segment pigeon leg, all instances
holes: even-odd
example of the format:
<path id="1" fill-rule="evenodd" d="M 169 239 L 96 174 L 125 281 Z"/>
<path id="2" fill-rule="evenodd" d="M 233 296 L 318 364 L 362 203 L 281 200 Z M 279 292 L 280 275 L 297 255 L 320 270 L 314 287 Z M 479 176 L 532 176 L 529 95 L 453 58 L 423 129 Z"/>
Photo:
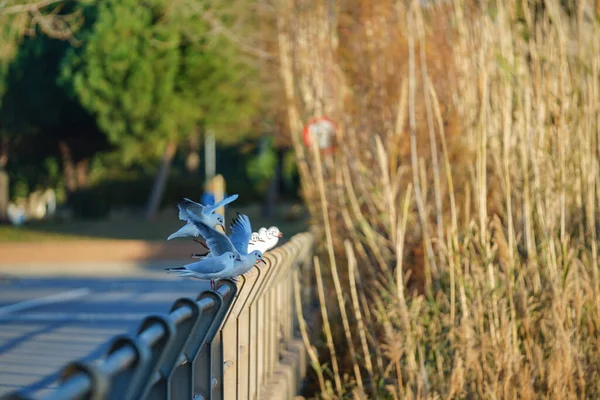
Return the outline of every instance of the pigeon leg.
<path id="1" fill-rule="evenodd" d="M 209 250 L 209 249 L 205 243 L 200 240 L 196 237 L 195 236 L 193 240 L 203 246 L 205 249 Z"/>

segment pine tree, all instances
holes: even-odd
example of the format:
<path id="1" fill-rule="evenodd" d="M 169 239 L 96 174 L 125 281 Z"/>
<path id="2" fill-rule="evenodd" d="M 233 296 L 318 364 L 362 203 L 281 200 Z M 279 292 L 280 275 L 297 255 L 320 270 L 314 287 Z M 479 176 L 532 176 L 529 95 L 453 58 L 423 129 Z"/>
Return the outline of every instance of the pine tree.
<path id="1" fill-rule="evenodd" d="M 206 22 L 197 14 L 190 14 L 168 0 L 147 1 L 143 5 L 134 0 L 105 0 L 97 5 L 97 14 L 94 26 L 81 38 L 85 45 L 80 49 L 74 49 L 64 63 L 63 82 L 70 86 L 85 108 L 96 116 L 100 128 L 105 131 L 112 143 L 121 147 L 126 161 L 133 161 L 142 157 L 162 157 L 154 188 L 149 200 L 147 216 L 152 217 L 157 210 L 177 146 L 198 126 L 214 130 L 220 142 L 233 142 L 240 139 L 254 116 L 257 94 L 247 83 L 252 83 L 253 68 L 242 65 L 235 48 L 217 36 L 210 35 Z"/>

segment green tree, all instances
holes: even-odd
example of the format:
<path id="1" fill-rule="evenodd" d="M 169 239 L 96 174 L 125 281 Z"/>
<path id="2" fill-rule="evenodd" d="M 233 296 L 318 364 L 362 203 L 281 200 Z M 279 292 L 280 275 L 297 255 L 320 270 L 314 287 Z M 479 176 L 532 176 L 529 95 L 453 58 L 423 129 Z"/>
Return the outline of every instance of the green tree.
<path id="1" fill-rule="evenodd" d="M 209 37 L 207 23 L 197 15 L 168 0 L 152 0 L 141 4 L 134 0 L 106 0 L 98 5 L 96 22 L 88 34 L 81 36 L 85 46 L 78 50 L 73 50 L 64 65 L 64 83 L 69 85 L 85 107 L 96 116 L 99 125 L 107 134 L 111 142 L 121 147 L 126 161 L 149 157 L 162 158 L 148 206 L 147 216 L 151 218 L 157 210 L 167 179 L 170 165 L 178 145 L 197 127 L 214 130 L 220 142 L 230 142 L 240 138 L 239 132 L 244 132 L 252 121 L 257 92 L 247 85 L 253 68 L 241 65 L 235 48 L 218 37 Z"/>
<path id="2" fill-rule="evenodd" d="M 1 2 L 0 10 L 0 64 L 10 62 L 17 50 L 21 40 L 25 36 L 33 34 L 42 34 L 48 37 L 68 41 L 72 43 L 77 42 L 74 35 L 83 23 L 81 9 L 73 6 L 76 2 L 87 2 L 96 0 L 13 0 Z"/>
<path id="3" fill-rule="evenodd" d="M 61 7 L 68 1 L 58 0 L 49 1 L 41 0 L 14 0 L 7 2 L 3 2 L 0 8 L 0 97 L 4 94 L 10 65 L 17 51 L 23 37 L 33 32 L 68 41 L 74 41 L 73 34 L 81 24 L 82 20 L 77 8 L 73 13 L 58 12 L 57 8 Z M 5 219 L 8 202 L 8 177 L 6 170 L 14 144 L 15 134 L 7 130 L 4 123 L 0 119 L 0 220 Z"/>
<path id="4" fill-rule="evenodd" d="M 5 63 L 4 76 L 0 101 L 0 117 L 3 141 L 10 146 L 12 155 L 8 167 L 13 172 L 18 172 L 34 186 L 47 180 L 48 175 L 46 159 L 54 157 L 62 159 L 64 183 L 69 192 L 87 184 L 87 167 L 89 159 L 98 152 L 108 148 L 105 135 L 99 130 L 93 117 L 57 83 L 61 62 L 71 45 L 68 41 L 52 38 L 44 34 L 41 28 L 37 26 L 37 34 L 23 39 L 10 61 Z M 77 12 L 77 3 L 70 2 L 60 12 L 70 15 Z"/>

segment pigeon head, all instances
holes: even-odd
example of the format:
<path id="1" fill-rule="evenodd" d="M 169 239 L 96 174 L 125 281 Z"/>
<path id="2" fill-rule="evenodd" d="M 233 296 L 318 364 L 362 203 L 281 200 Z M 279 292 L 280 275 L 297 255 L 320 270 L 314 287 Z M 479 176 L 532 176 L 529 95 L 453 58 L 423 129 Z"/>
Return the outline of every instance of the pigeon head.
<path id="1" fill-rule="evenodd" d="M 266 262 L 264 260 L 262 252 L 258 250 L 255 250 L 251 253 L 250 254 L 254 257 L 257 262 L 259 262 L 259 261 L 265 264 L 266 266 Z"/>
<path id="2" fill-rule="evenodd" d="M 270 237 L 276 237 L 280 238 L 284 236 L 283 235 L 281 231 L 275 226 L 271 226 L 273 227 L 268 228 L 267 233 Z"/>
<path id="3" fill-rule="evenodd" d="M 208 221 L 208 225 L 212 227 L 216 226 L 220 226 L 224 229 L 225 229 L 224 218 L 222 215 L 213 213 L 215 214 L 211 214 L 206 217 Z"/>

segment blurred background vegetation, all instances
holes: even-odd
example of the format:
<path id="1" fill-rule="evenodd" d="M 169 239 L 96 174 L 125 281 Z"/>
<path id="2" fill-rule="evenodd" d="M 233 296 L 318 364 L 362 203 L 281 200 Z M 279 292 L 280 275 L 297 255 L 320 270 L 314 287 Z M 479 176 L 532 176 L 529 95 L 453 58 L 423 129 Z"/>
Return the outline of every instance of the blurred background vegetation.
<path id="1" fill-rule="evenodd" d="M 196 0 L 154 0 L 142 2 L 131 0 L 94 1 L 90 0 L 5 1 L 0 8 L 0 170 L 8 174 L 8 188 L 0 183 L 0 220 L 7 221 L 8 202 L 30 209 L 31 196 L 52 189 L 56 196 L 58 214 L 87 219 L 100 219 L 124 210 L 153 220 L 164 207 L 172 207 L 182 197 L 201 198 L 205 183 L 204 143 L 209 135 L 216 143 L 216 172 L 225 176 L 227 193 L 240 193 L 239 206 L 264 202 L 262 215 L 268 216 L 276 201 L 298 202 L 298 175 L 290 145 L 282 106 L 277 97 L 278 85 L 272 78 L 275 67 L 268 45 L 273 26 L 255 1 L 241 0 L 233 2 Z"/>
<path id="2" fill-rule="evenodd" d="M 306 394 L 324 398 L 382 399 L 449 398 L 600 398 L 600 276 L 598 268 L 598 236 L 600 220 L 600 0 L 457 0 L 433 2 L 410 0 L 227 0 L 69 1 L 2 2 L 0 138 L 0 166 L 9 172 L 12 201 L 50 186 L 78 218 L 101 218 L 118 209 L 152 218 L 159 209 L 185 196 L 199 198 L 203 189 L 202 143 L 213 134 L 217 143 L 218 171 L 227 179 L 227 192 L 243 194 L 235 204 L 303 199 L 316 237 L 313 284 L 320 288 L 319 310 L 309 315 L 312 376 L 308 377 Z M 307 121 L 326 114 L 339 125 L 331 153 L 304 147 L 301 130 Z M 253 219 L 274 209 L 253 204 Z M 325 294 L 337 294 L 334 303 Z"/>

